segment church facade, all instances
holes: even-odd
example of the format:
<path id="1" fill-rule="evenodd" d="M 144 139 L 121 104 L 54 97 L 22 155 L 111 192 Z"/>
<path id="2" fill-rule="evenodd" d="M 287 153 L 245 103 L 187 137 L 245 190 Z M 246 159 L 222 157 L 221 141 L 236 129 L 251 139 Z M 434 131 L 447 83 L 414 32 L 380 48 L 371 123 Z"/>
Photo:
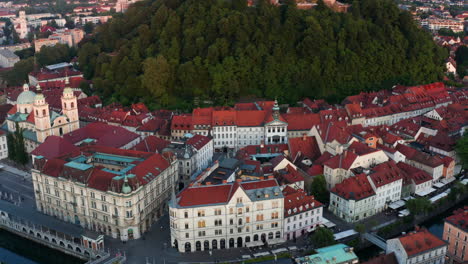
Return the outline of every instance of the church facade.
<path id="1" fill-rule="evenodd" d="M 72 131 L 79 129 L 79 120 L 77 99 L 69 85 L 68 78 L 66 81 L 66 87 L 63 91 L 61 99 L 62 112 L 57 112 L 50 109 L 46 99 L 41 90 L 39 84 L 36 88 L 36 93 L 30 90 L 28 84 L 24 84 L 23 91 L 18 97 L 15 106 L 8 112 L 7 121 L 7 126 L 8 132 L 15 132 L 17 127 L 23 130 L 26 151 L 29 153 L 33 150 L 49 136 L 53 135 L 57 136 L 61 136 Z"/>

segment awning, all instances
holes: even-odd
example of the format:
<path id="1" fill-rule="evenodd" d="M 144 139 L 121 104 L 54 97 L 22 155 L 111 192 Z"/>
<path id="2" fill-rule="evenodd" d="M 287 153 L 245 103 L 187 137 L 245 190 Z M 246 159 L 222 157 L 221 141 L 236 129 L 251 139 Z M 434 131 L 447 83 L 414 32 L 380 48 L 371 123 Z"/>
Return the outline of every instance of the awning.
<path id="1" fill-rule="evenodd" d="M 415 194 L 422 197 L 423 196 L 425 196 L 435 191 L 437 191 L 433 188 L 427 188 L 421 191 L 415 192 Z"/>
<path id="2" fill-rule="evenodd" d="M 467 185 L 468 183 L 468 179 L 464 179 L 460 182 L 464 185 Z"/>
<path id="3" fill-rule="evenodd" d="M 432 185 L 437 188 L 441 188 L 445 185 L 447 184 L 445 183 L 441 181 L 442 182 L 437 182 Z"/>
<path id="4" fill-rule="evenodd" d="M 254 257 L 258 257 L 270 255 L 270 252 L 261 252 L 253 254 Z"/>
<path id="5" fill-rule="evenodd" d="M 452 177 L 448 178 L 444 178 L 440 181 L 446 184 L 450 183 L 456 180 L 456 179 L 455 177 Z"/>
<path id="6" fill-rule="evenodd" d="M 399 211 L 399 217 L 402 217 L 410 215 L 410 211 L 408 209 L 404 209 L 404 210 Z"/>
<path id="7" fill-rule="evenodd" d="M 277 244 L 286 242 L 287 241 L 283 238 L 273 238 L 275 239 L 270 239 L 266 242 L 271 245 L 273 244 Z"/>
<path id="8" fill-rule="evenodd" d="M 323 217 L 322 220 L 323 218 L 323 223 L 322 223 L 325 227 L 330 228 L 334 227 L 335 226 L 337 225 L 335 224 L 329 220 Z"/>
<path id="9" fill-rule="evenodd" d="M 271 250 L 271 252 L 277 254 L 282 252 L 286 252 L 289 250 L 286 248 L 278 248 L 280 249 Z"/>
<path id="10" fill-rule="evenodd" d="M 255 241 L 247 242 L 245 243 L 246 247 L 251 247 L 262 246 L 264 244 L 263 241 L 259 240 L 260 241 Z"/>
<path id="11" fill-rule="evenodd" d="M 242 258 L 245 259 L 251 259 L 251 256 L 249 255 L 242 255 Z"/>
<path id="12" fill-rule="evenodd" d="M 338 233 L 334 234 L 334 238 L 335 240 L 339 240 L 344 238 L 352 236 L 356 234 L 359 234 L 353 229 L 352 229 Z"/>
<path id="13" fill-rule="evenodd" d="M 442 192 L 444 193 L 441 193 L 429 199 L 431 202 L 432 203 L 437 202 L 435 201 L 439 200 L 444 197 L 448 195 L 446 192 Z"/>
<path id="14" fill-rule="evenodd" d="M 413 196 L 409 196 L 402 199 L 405 201 L 408 201 L 412 199 L 414 199 L 414 197 Z"/>
<path id="15" fill-rule="evenodd" d="M 291 246 L 287 248 L 291 251 L 293 251 L 297 250 L 297 247 L 295 246 Z"/>
<path id="16" fill-rule="evenodd" d="M 390 208 L 394 210 L 398 209 L 404 206 L 405 205 L 405 201 L 401 200 L 397 200 L 399 201 L 396 201 L 390 204 L 389 207 Z"/>

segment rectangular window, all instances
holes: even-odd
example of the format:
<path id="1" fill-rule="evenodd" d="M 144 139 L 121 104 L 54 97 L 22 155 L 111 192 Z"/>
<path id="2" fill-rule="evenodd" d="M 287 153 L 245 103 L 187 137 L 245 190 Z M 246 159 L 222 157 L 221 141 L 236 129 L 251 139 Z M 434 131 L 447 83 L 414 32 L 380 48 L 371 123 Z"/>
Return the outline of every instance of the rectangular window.
<path id="1" fill-rule="evenodd" d="M 198 213 L 198 217 L 204 217 L 205 215 L 205 211 L 203 210 L 199 210 Z"/>

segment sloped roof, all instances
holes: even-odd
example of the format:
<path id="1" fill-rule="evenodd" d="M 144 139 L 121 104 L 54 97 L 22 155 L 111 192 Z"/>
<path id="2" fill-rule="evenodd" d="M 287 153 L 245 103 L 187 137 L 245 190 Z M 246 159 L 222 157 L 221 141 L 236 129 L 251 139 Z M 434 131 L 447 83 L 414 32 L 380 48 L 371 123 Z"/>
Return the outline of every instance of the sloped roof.
<path id="1" fill-rule="evenodd" d="M 335 187 L 331 189 L 331 192 L 345 199 L 350 200 L 359 200 L 367 198 L 375 194 L 375 193 L 370 184 L 365 174 L 359 174 L 348 178 L 344 180 L 340 183 L 335 185 Z"/>
<path id="2" fill-rule="evenodd" d="M 66 140 L 58 136 L 48 136 L 45 141 L 32 151 L 31 154 L 37 156 L 42 156 L 49 160 L 50 159 L 57 158 L 66 155 L 73 155 L 71 156 L 79 155 L 80 151 L 79 148 L 72 144 Z"/>
<path id="3" fill-rule="evenodd" d="M 404 249 L 409 257 L 412 257 L 426 252 L 446 245 L 447 243 L 437 237 L 431 233 L 426 229 L 424 228 L 418 231 L 412 232 L 398 238 Z"/>

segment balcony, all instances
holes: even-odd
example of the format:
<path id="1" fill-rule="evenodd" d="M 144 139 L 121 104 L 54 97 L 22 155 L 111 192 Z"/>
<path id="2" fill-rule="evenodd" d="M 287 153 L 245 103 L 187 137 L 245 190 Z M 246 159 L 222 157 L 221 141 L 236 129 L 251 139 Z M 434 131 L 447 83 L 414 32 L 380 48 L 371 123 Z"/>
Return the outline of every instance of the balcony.
<path id="1" fill-rule="evenodd" d="M 116 218 L 120 217 L 118 215 L 114 214 L 112 214 L 112 218 L 116 219 Z"/>

